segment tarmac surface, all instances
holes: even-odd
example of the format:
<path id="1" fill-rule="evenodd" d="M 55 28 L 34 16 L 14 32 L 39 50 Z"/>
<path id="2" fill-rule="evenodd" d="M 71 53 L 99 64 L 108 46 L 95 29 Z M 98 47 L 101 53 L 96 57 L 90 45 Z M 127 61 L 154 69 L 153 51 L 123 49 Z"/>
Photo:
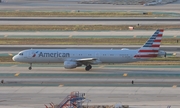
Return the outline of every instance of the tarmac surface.
<path id="1" fill-rule="evenodd" d="M 88 72 L 84 71 L 84 67 L 71 70 L 65 70 L 61 65 L 57 65 L 53 67 L 45 65 L 41 66 L 33 65 L 33 70 L 27 70 L 28 64 L 20 65 L 15 64 L 11 65 L 5 64 L 0 64 L 0 79 L 4 80 L 4 84 L 0 84 L 0 108 L 44 108 L 44 104 L 47 104 L 51 102 L 58 104 L 72 91 L 79 91 L 82 93 L 86 93 L 86 97 L 92 101 L 88 104 L 97 105 L 111 105 L 119 103 L 130 105 L 130 108 L 166 108 L 167 105 L 171 105 L 171 108 L 180 108 L 180 92 L 179 86 L 180 78 L 179 70 L 180 70 L 179 66 L 148 66 L 144 67 L 138 66 L 94 66 L 92 70 Z M 19 11 L 78 11 L 76 10 L 85 11 L 108 11 L 130 11 L 134 10 L 139 11 L 154 11 L 158 12 L 161 11 L 171 12 L 171 13 L 175 12 L 179 13 L 180 8 L 179 4 L 179 0 L 175 3 L 170 4 L 153 6 L 125 5 L 99 4 L 92 5 L 86 4 L 80 4 L 76 3 L 80 0 L 64 0 L 32 1 L 27 0 L 25 3 L 24 0 L 13 1 L 15 0 L 7 0 L 3 3 L 0 3 L 0 10 Z M 21 50 L 24 48 L 29 48 L 33 46 L 16 46 L 12 47 L 12 46 L 0 47 L 5 51 L 13 51 Z M 71 24 L 67 22 L 61 22 L 53 21 L 46 24 L 58 24 L 56 25 L 65 24 Z M 178 51 L 179 47 L 177 46 L 166 46 L 168 50 L 172 50 Z M 19 22 L 5 22 L 0 22 L 1 26 L 3 24 L 19 24 Z M 36 46 L 36 45 L 32 47 L 41 47 L 46 48 L 53 47 L 55 46 Z M 20 23 L 31 24 L 37 24 L 37 22 L 22 22 Z M 155 24 L 164 24 L 163 20 L 162 22 L 149 22 Z M 179 24 L 179 22 L 169 22 L 165 24 Z M 46 22 L 39 22 L 39 25 L 44 25 Z M 108 24 L 117 24 L 117 22 L 109 22 Z M 128 22 L 119 22 L 119 24 L 125 24 Z M 150 24 L 147 22 L 141 22 L 141 24 Z M 88 24 L 93 22 L 86 23 L 82 21 L 82 24 Z M 72 22 L 70 23 L 77 24 L 81 24 L 81 23 L 77 22 L 78 23 Z M 103 24 L 103 22 L 99 23 L 95 22 L 93 23 L 99 24 Z M 133 79 L 135 82 L 133 85 L 131 82 Z M 137 24 L 137 22 L 131 23 L 128 24 Z M 61 46 L 56 46 L 57 49 Z M 81 45 L 76 47 L 82 47 Z M 119 46 L 114 46 L 119 48 Z M 133 46 L 134 48 L 138 46 Z M 71 48 L 75 45 L 71 46 Z"/>
<path id="2" fill-rule="evenodd" d="M 19 31 L 1 31 L 0 34 L 0 38 L 148 38 L 154 34 L 155 30 L 131 30 L 123 31 L 119 30 L 121 31 L 23 31 L 25 32 Z M 175 29 L 173 30 L 164 30 L 163 34 L 163 38 L 180 38 L 180 31 Z"/>
<path id="3" fill-rule="evenodd" d="M 102 17 L 104 18 L 98 17 L 79 17 L 81 18 L 77 17 L 53 17 L 55 18 L 47 17 L 29 17 L 31 18 L 27 17 L 23 18 L 24 17 L 0 17 L 0 21 L 39 21 L 37 22 L 42 21 L 94 21 L 92 22 L 97 21 L 129 21 L 127 22 L 132 21 L 172 21 L 170 22 L 175 21 L 180 21 L 180 19 L 175 17 L 175 18 L 168 17 L 162 18 L 161 17 L 155 18 L 140 17 L 139 19 L 139 17 L 135 18 L 128 18 L 124 17 L 126 18 L 110 17 L 109 18 L 107 17 L 108 18 L 104 17 L 106 18 Z"/>
<path id="4" fill-rule="evenodd" d="M 180 80 L 179 66 L 134 66 L 116 65 L 94 66 L 92 70 L 87 72 L 83 67 L 71 70 L 64 69 L 62 65 L 57 65 L 57 63 L 54 67 L 50 67 L 55 64 L 49 65 L 34 65 L 33 70 L 29 71 L 26 64 L 18 64 L 20 65 L 12 64 L 9 65 L 5 64 L 0 66 L 0 80 L 4 79 L 4 83 L 0 85 L 0 107 L 5 108 L 44 108 L 44 104 L 47 104 L 51 102 L 58 104 L 69 94 L 73 91 L 79 91 L 82 93 L 86 93 L 86 98 L 91 100 L 90 105 L 113 105 L 117 103 L 121 103 L 126 105 L 130 105 L 130 108 L 166 108 L 167 105 L 171 105 L 172 108 L 179 108 L 180 106 L 179 99 L 180 101 L 179 85 Z M 132 84 L 131 80 L 134 80 L 134 84 Z"/>
<path id="5" fill-rule="evenodd" d="M 0 45 L 0 53 L 8 53 L 6 52 L 16 53 L 20 51 L 33 48 L 34 49 L 120 49 L 124 48 L 133 49 L 137 49 L 141 47 L 143 45 Z M 173 52 L 179 52 L 180 48 L 180 46 L 178 45 L 161 45 L 160 48 L 160 50 L 168 51 Z"/>
<path id="6" fill-rule="evenodd" d="M 118 86 L 127 87 L 132 86 L 132 80 L 133 80 L 135 84 L 133 87 L 172 87 L 173 85 L 180 86 L 180 76 L 179 69 L 180 67 L 178 65 L 162 66 L 158 66 L 152 65 L 148 66 L 124 65 L 105 65 L 93 66 L 93 69 L 89 71 L 85 71 L 84 67 L 82 67 L 75 69 L 70 70 L 64 69 L 64 68 L 63 64 L 48 64 L 50 65 L 45 64 L 39 65 L 41 64 L 34 64 L 33 66 L 33 70 L 28 70 L 27 67 L 29 67 L 28 64 L 22 64 L 18 65 L 14 64 L 16 65 L 10 65 L 12 66 L 5 65 L 1 67 L 0 76 L 0 80 L 3 80 L 4 85 L 2 86 L 57 86 L 61 85 L 66 86 L 99 86 L 97 87 L 104 86 Z"/>
<path id="7" fill-rule="evenodd" d="M 0 21 L 0 24 L 3 25 L 132 25 L 130 26 L 139 24 L 142 25 L 179 25 L 180 23 L 179 18 L 178 21 L 171 20 L 167 21 L 149 21 L 146 19 L 145 19 L 146 21 L 141 21 L 139 18 L 139 21 L 82 21 L 84 20 L 80 21 L 42 21 L 44 20 L 40 21 L 22 21 L 24 20 L 20 21 Z"/>
<path id="8" fill-rule="evenodd" d="M 46 1 L 38 0 L 34 1 L 24 0 L 16 0 L 18 1 L 10 0 L 4 0 L 4 2 L 2 3 L 0 3 L 0 10 L 5 11 L 3 10 L 10 11 L 72 11 L 70 12 L 79 11 L 77 10 L 82 11 L 135 11 L 133 10 L 140 11 L 151 11 L 160 12 L 158 11 L 167 12 L 175 12 L 179 13 L 180 7 L 179 5 L 180 1 L 178 0 L 177 2 L 166 4 L 152 6 L 136 5 L 122 5 L 104 4 L 80 4 L 77 2 L 82 2 L 82 0 L 45 0 Z"/>

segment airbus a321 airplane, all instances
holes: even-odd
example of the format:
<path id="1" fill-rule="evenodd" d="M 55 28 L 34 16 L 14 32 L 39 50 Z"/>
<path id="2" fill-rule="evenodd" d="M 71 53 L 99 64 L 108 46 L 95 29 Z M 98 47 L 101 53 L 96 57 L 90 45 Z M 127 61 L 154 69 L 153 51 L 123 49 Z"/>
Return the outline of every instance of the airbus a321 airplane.
<path id="1" fill-rule="evenodd" d="M 123 49 L 32 49 L 24 50 L 20 52 L 12 58 L 14 61 L 18 62 L 29 63 L 30 65 L 29 70 L 33 69 L 32 68 L 32 63 L 64 63 L 64 68 L 68 69 L 72 69 L 83 65 L 85 66 L 85 70 L 88 71 L 92 68 L 92 65 L 103 63 L 124 63 L 140 61 L 149 59 L 150 58 L 154 58 L 160 56 L 166 56 L 166 52 L 159 50 L 160 45 L 164 29 L 159 29 L 155 31 L 155 32 L 141 48 L 135 50 Z"/>

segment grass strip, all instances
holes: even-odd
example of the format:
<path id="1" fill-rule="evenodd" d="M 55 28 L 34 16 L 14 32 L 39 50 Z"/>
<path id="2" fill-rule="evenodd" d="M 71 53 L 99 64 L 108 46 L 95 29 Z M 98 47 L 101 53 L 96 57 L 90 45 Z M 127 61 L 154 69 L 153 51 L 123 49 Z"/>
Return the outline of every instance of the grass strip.
<path id="1" fill-rule="evenodd" d="M 15 62 L 12 60 L 12 56 L 8 56 L 2 57 L 1 55 L 0 59 L 0 63 L 5 62 Z"/>
<path id="2" fill-rule="evenodd" d="M 148 38 L 0 38 L 0 44 L 3 45 L 142 45 L 146 42 Z M 162 41 L 161 45 L 179 45 L 180 43 L 177 43 L 177 39 L 179 38 L 164 38 Z"/>
<path id="3" fill-rule="evenodd" d="M 166 30 L 169 29 L 180 29 L 180 25 L 139 25 L 141 26 L 133 25 L 45 25 L 47 26 L 41 25 L 0 25 L 0 31 L 108 31 L 115 30 L 113 31 L 125 30 L 129 30 L 129 26 L 133 26 L 135 30 L 155 30 L 159 28 L 162 28 Z"/>
<path id="4" fill-rule="evenodd" d="M 64 12 L 32 12 L 26 11 L 28 12 L 24 11 L 1 11 L 0 13 L 0 17 L 166 17 L 170 15 L 166 14 L 162 14 L 164 13 L 158 14 L 154 14 L 151 12 L 82 12 L 78 11 Z"/>

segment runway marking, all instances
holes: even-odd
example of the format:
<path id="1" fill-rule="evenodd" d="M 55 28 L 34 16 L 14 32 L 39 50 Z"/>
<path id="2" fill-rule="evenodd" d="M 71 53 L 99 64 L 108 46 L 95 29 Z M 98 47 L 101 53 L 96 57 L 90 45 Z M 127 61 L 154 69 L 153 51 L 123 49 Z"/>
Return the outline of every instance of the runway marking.
<path id="1" fill-rule="evenodd" d="M 9 56 L 13 56 L 13 54 L 12 53 L 8 53 Z"/>
<path id="2" fill-rule="evenodd" d="M 171 86 L 174 88 L 175 88 L 178 86 L 176 85 Z"/>
<path id="3" fill-rule="evenodd" d="M 126 73 L 124 73 L 123 76 L 125 77 L 129 74 Z"/>
<path id="4" fill-rule="evenodd" d="M 69 38 L 72 38 L 72 35 L 69 35 Z"/>
<path id="5" fill-rule="evenodd" d="M 8 100 L 0 100 L 0 102 L 3 102 Z"/>
<path id="6" fill-rule="evenodd" d="M 9 35 L 4 35 L 4 37 L 7 37 Z"/>
<path id="7" fill-rule="evenodd" d="M 76 12 L 76 10 L 71 10 L 71 12 Z"/>
<path id="8" fill-rule="evenodd" d="M 65 85 L 61 84 L 57 87 L 63 87 Z"/>
<path id="9" fill-rule="evenodd" d="M 99 68 L 103 68 L 105 66 L 103 65 L 104 66 L 99 66 Z"/>
<path id="10" fill-rule="evenodd" d="M 10 67 L 17 67 L 19 65 L 13 65 Z"/>
<path id="11" fill-rule="evenodd" d="M 20 73 L 17 73 L 13 76 L 17 76 L 15 77 L 19 76 Z"/>
<path id="12" fill-rule="evenodd" d="M 172 54 L 174 55 L 172 56 L 176 56 L 176 52 Z"/>

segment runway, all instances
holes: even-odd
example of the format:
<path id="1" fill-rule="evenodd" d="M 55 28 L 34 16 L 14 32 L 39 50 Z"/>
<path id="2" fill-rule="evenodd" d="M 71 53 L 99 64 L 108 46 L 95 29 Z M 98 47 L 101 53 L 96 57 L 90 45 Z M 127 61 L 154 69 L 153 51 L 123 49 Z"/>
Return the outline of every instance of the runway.
<path id="1" fill-rule="evenodd" d="M 66 18 L 62 17 L 52 17 L 54 18 L 48 17 L 24 17 L 26 18 L 22 17 L 0 17 L 0 21 L 94 21 L 92 22 L 97 21 L 104 21 L 102 22 L 107 21 L 127 21 L 125 22 L 134 21 L 172 21 L 170 22 L 175 21 L 180 21 L 180 19 L 175 17 L 173 18 L 169 17 L 161 18 L 162 17 L 155 18 L 139 17 L 131 18 L 127 17 L 123 18 L 115 17 L 104 17 L 106 18 L 102 17 L 104 18 L 98 17 L 64 17 Z"/>
<path id="2" fill-rule="evenodd" d="M 180 23 L 180 21 L 144 21 L 138 20 L 140 21 L 0 21 L 0 24 L 3 25 L 130 25 L 130 26 L 139 24 L 142 25 L 179 25 Z"/>
<path id="3" fill-rule="evenodd" d="M 119 30 L 121 31 L 30 31 L 32 32 L 26 31 L 15 31 L 17 32 L 9 31 L 4 31 L 0 32 L 0 38 L 148 38 L 156 31 L 154 30 L 134 30 L 130 31 L 130 30 L 123 31 Z M 171 29 L 173 30 L 164 30 L 163 37 L 164 38 L 180 38 L 180 31 L 175 29 Z"/>
<path id="4" fill-rule="evenodd" d="M 173 24 L 175 25 L 180 24 L 180 19 L 176 17 L 167 17 L 163 18 L 159 17 L 152 18 L 142 17 L 137 17 L 131 18 L 127 17 L 123 18 L 115 17 L 107 17 L 103 18 L 99 17 L 52 17 L 54 18 L 48 17 L 26 17 L 28 18 L 20 17 L 0 17 L 0 24 L 3 25 L 128 25 L 135 24 L 135 25 L 139 23 L 141 25 L 145 25 L 150 24 L 148 25 L 157 24 L 164 25 L 168 24 L 173 25 Z"/>
<path id="5" fill-rule="evenodd" d="M 80 4 L 78 3 L 83 1 L 81 0 L 58 0 L 38 1 L 20 0 L 16 1 L 12 0 L 4 0 L 8 2 L 0 3 L 0 9 L 4 11 L 56 11 L 54 12 L 61 11 L 77 11 L 79 10 L 83 12 L 84 11 L 135 11 L 133 10 L 140 11 L 151 11 L 160 12 L 158 11 L 167 12 L 175 12 L 179 13 L 180 8 L 179 4 L 179 0 L 177 2 L 173 3 L 159 5 L 153 6 L 135 5 L 122 5 L 104 4 Z"/>
<path id="6" fill-rule="evenodd" d="M 33 70 L 29 71 L 26 64 L 16 65 L 4 65 L 6 64 L 0 66 L 0 80 L 4 79 L 4 83 L 0 84 L 1 88 L 0 96 L 0 107 L 7 108 L 12 108 L 12 106 L 18 108 L 44 108 L 44 104 L 47 104 L 51 102 L 58 104 L 72 91 L 79 91 L 86 94 L 86 98 L 91 100 L 90 105 L 113 105 L 117 103 L 121 103 L 129 106 L 133 108 L 166 108 L 167 105 L 171 105 L 174 108 L 179 108 L 180 106 L 179 101 L 180 97 L 179 88 L 180 79 L 179 66 L 132 66 L 116 65 L 96 66 L 90 71 L 85 71 L 83 67 L 71 70 L 67 70 L 62 67 L 62 65 L 58 65 L 56 64 L 53 68 L 52 65 L 34 65 Z M 134 84 L 132 84 L 132 80 L 134 80 Z"/>
<path id="7" fill-rule="evenodd" d="M 148 66 L 118 65 L 105 65 L 93 66 L 93 69 L 90 71 L 86 71 L 85 72 L 84 67 L 82 67 L 75 69 L 70 70 L 64 69 L 63 65 L 62 64 L 56 65 L 58 64 L 52 64 L 48 65 L 46 64 L 42 65 L 43 67 L 37 64 L 33 64 L 33 70 L 27 70 L 28 64 L 20 65 L 16 64 L 11 66 L 5 65 L 1 68 L 0 75 L 0 79 L 3 80 L 4 84 L 3 86 L 57 86 L 61 85 L 66 86 L 107 86 L 121 86 L 123 87 L 132 86 L 132 81 L 133 80 L 135 84 L 134 86 L 139 87 L 143 86 L 144 87 L 171 87 L 174 85 L 179 86 L 180 80 L 179 81 L 180 76 L 179 69 L 180 67 L 176 65 L 168 66 L 154 66 L 152 65 Z"/>

